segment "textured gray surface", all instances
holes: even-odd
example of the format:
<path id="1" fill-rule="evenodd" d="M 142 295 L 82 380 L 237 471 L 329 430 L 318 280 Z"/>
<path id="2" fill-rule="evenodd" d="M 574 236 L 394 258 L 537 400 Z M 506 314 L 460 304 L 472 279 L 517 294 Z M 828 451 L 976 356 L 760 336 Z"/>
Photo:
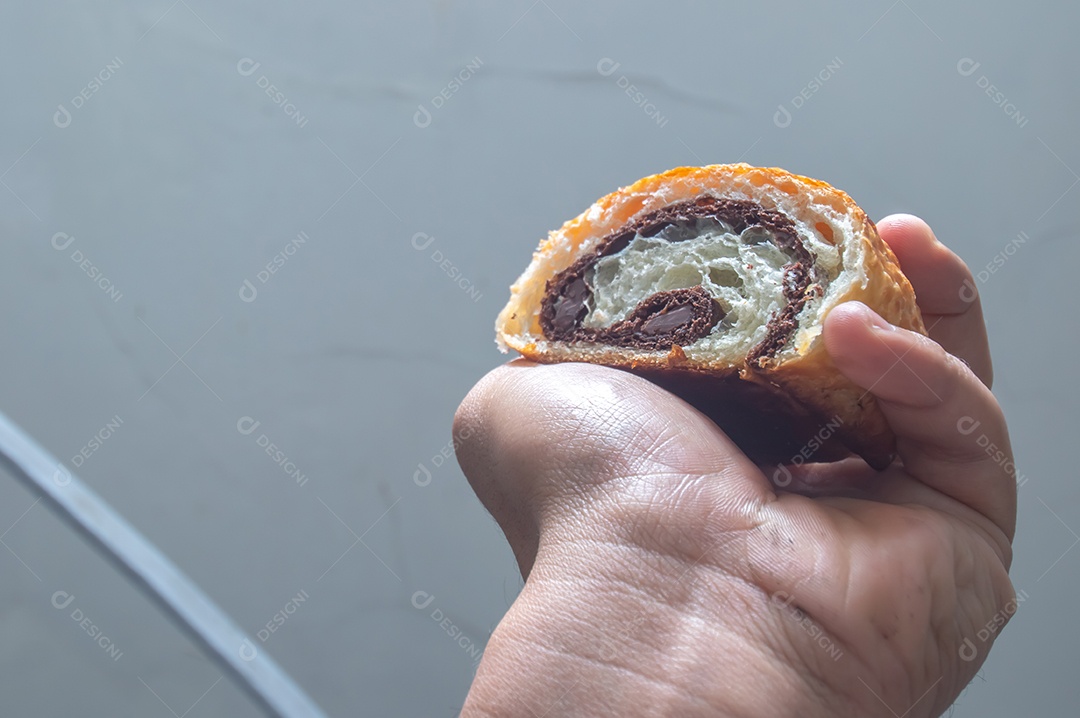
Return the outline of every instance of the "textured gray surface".
<path id="1" fill-rule="evenodd" d="M 439 465 L 455 403 L 482 373 L 502 360 L 492 346 L 492 320 L 539 237 L 601 195 L 643 175 L 678 165 L 740 160 L 784 167 L 844 187 L 876 218 L 897 210 L 922 214 L 977 272 L 991 264 L 982 286 L 996 361 L 998 394 L 1008 413 L 1024 483 L 1013 580 L 1027 598 L 955 716 L 1070 715 L 1075 711 L 1080 494 L 1071 475 L 1078 384 L 1031 362 L 1071 365 L 1078 348 L 1074 320 L 1060 324 L 1076 278 L 1079 175 L 1076 9 L 1042 3 L 938 4 L 914 0 L 826 6 L 534 2 L 270 3 L 153 2 L 4 4 L 0 11 L 6 104 L 0 123 L 0 337 L 0 406 L 55 454 L 73 458 L 98 433 L 112 435 L 80 462 L 79 472 L 253 633 L 290 609 L 264 645 L 332 715 L 455 715 L 483 642 L 520 587 L 512 558 L 451 460 Z M 0 671 L 6 715 L 257 716 L 257 710 L 131 588 L 13 481 L 0 481 Z M 113 656 L 79 625 L 83 616 L 107 635 Z M 438 624 L 442 615 L 464 633 L 459 643 Z M 284 262 L 262 282 L 258 273 L 284 251 Z M 57 590 L 76 597 L 64 609 L 53 608 Z M 259 445 L 270 441 L 289 461 L 280 463 Z M 261 423 L 248 435 L 236 426 L 245 416 Z"/>

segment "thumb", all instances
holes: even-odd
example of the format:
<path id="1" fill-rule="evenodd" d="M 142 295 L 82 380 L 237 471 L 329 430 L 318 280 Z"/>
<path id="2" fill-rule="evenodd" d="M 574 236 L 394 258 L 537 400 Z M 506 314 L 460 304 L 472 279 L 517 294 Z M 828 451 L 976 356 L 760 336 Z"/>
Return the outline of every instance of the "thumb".
<path id="1" fill-rule="evenodd" d="M 680 551 L 704 550 L 717 533 L 749 526 L 757 509 L 774 495 L 765 476 L 714 423 L 684 401 L 644 379 L 624 371 L 588 364 L 541 365 L 519 360 L 495 369 L 478 383 L 459 407 L 454 426 L 458 461 L 478 497 L 501 526 L 516 555 L 524 576 L 530 571 L 540 542 L 603 532 L 606 539 L 676 543 Z"/>

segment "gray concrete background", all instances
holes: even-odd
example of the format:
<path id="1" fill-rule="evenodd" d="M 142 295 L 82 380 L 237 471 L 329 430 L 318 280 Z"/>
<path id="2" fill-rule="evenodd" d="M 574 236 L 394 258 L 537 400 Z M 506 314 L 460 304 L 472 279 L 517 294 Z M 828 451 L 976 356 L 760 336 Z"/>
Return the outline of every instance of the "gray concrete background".
<path id="1" fill-rule="evenodd" d="M 455 715 L 477 660 L 431 617 L 444 615 L 479 648 L 521 587 L 511 555 L 451 460 L 439 466 L 454 406 L 478 377 L 503 360 L 492 343 L 493 319 L 539 238 L 601 195 L 645 175 L 679 165 L 742 160 L 819 177 L 847 190 L 876 218 L 895 211 L 919 212 L 981 275 L 1001 399 L 1007 411 L 1023 478 L 1014 581 L 1028 599 L 954 712 L 958 716 L 1075 715 L 1080 498 L 1074 467 L 1076 321 L 1063 319 L 1075 298 L 1079 180 L 1076 9 L 1046 2 L 940 3 L 917 0 L 840 4 L 480 2 L 316 3 L 159 1 L 4 3 L 0 8 L 4 108 L 0 138 L 0 406 L 136 524 L 253 634 L 294 608 L 263 644 L 331 715 Z M 0 670 L 4 715 L 249 716 L 258 711 L 148 603 L 8 476 L 0 484 Z M 84 615 L 116 646 L 111 657 L 78 623 Z M 64 610 L 51 605 L 56 590 L 76 597 Z M 259 444 L 271 442 L 288 458 L 284 467 Z M 411 605 L 417 590 L 435 597 L 423 610 Z M 250 435 L 237 430 L 244 416 L 261 423 Z"/>

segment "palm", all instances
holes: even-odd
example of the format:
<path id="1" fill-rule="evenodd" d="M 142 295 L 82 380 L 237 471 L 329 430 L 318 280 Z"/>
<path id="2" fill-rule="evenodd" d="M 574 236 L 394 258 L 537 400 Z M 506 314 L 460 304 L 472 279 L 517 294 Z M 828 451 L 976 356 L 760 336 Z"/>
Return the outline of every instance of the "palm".
<path id="1" fill-rule="evenodd" d="M 968 507 L 927 487 L 897 465 L 880 474 L 840 477 L 844 484 L 856 478 L 861 489 L 844 489 L 810 499 L 796 494 L 783 495 L 773 504 L 794 531 L 804 528 L 796 540 L 806 542 L 815 561 L 793 563 L 777 557 L 775 565 L 784 567 L 787 577 L 772 577 L 778 584 L 798 587 L 788 594 L 773 598 L 776 604 L 801 613 L 793 631 L 790 620 L 786 622 L 788 636 L 803 643 L 804 658 L 817 665 L 831 685 L 846 685 L 856 701 L 871 707 L 880 702 L 896 715 L 938 715 L 975 674 L 989 648 L 979 630 L 1008 615 L 1012 589 L 1007 574 L 1009 555 L 1003 552 L 994 526 Z M 929 673 L 919 675 L 928 655 L 942 657 Z M 835 660 L 840 651 L 853 653 L 858 661 Z M 881 676 L 906 676 L 907 681 L 874 680 Z M 823 631 L 819 634 L 812 628 L 815 622 Z"/>
<path id="2" fill-rule="evenodd" d="M 612 511 L 634 528 L 630 540 L 647 554 L 676 558 L 676 566 L 660 582 L 695 587 L 705 596 L 725 596 L 749 584 L 757 588 L 743 599 L 760 634 L 771 636 L 774 651 L 792 647 L 809 676 L 849 700 L 856 715 L 939 716 L 977 671 L 990 647 L 985 626 L 994 626 L 994 635 L 1015 608 L 1007 570 L 1012 554 L 1003 531 L 978 511 L 912 477 L 899 462 L 879 474 L 855 459 L 796 472 L 794 483 L 778 494 L 763 478 L 772 471 L 758 472 L 741 453 L 736 464 L 714 472 L 702 471 L 732 453 L 727 439 L 687 406 L 683 416 L 654 398 L 654 429 L 636 434 L 642 460 L 621 469 L 623 480 L 598 482 L 590 493 L 597 523 L 611 522 Z M 537 542 L 510 535 L 527 576 L 535 559 Z M 637 401 L 629 387 L 618 388 L 624 402 Z M 718 607 L 715 620 L 722 623 L 726 609 Z"/>

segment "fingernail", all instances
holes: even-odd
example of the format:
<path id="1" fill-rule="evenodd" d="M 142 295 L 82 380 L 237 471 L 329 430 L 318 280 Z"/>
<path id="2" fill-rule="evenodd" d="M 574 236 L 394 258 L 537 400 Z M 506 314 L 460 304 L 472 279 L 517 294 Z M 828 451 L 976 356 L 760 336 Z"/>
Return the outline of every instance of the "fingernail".
<path id="1" fill-rule="evenodd" d="M 869 326 L 877 331 L 888 332 L 896 331 L 896 327 L 888 322 L 874 311 L 866 306 L 865 313 L 867 316 Z"/>

